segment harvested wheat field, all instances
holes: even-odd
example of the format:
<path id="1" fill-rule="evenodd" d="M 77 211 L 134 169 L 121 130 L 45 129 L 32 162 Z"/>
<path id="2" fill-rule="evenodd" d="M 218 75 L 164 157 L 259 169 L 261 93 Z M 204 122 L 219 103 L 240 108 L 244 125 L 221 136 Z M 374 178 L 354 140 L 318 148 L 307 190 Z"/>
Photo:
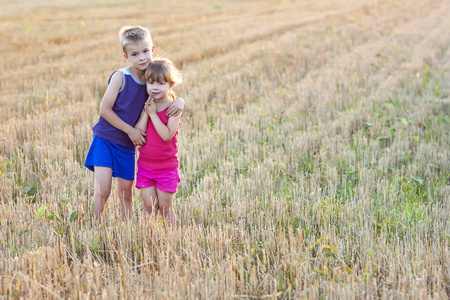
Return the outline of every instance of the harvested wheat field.
<path id="1" fill-rule="evenodd" d="M 449 145 L 450 107 L 450 2 L 442 0 L 205 1 L 84 1 L 1 1 L 0 28 L 0 299 L 320 299 L 402 299 L 447 299 L 450 295 L 450 149 Z M 100 103 L 111 72 L 129 65 L 122 55 L 117 31 L 124 25 L 141 25 L 149 28 L 156 46 L 156 55 L 170 57 L 183 72 L 184 82 L 176 90 L 186 103 L 179 139 L 182 180 L 176 197 L 177 229 L 170 232 L 162 222 L 144 217 L 141 195 L 134 188 L 134 211 L 131 220 L 122 221 L 116 192 L 111 195 L 101 225 L 93 217 L 94 175 L 83 166 L 92 138 L 92 127 L 98 120 Z"/>

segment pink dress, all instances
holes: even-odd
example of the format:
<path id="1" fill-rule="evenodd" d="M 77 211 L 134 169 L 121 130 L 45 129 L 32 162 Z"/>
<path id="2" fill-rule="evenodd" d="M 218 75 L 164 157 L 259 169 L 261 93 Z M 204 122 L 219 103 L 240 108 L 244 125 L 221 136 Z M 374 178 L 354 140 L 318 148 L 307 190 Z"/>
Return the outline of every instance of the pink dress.
<path id="1" fill-rule="evenodd" d="M 173 138 L 169 141 L 164 141 L 159 135 L 151 120 L 149 120 L 146 131 L 146 144 L 139 148 L 139 157 L 137 162 L 138 166 L 143 166 L 150 169 L 157 170 L 170 170 L 179 168 L 178 151 L 177 142 L 178 128 Z M 164 125 L 167 125 L 169 117 L 166 114 L 167 109 L 156 113 Z"/>

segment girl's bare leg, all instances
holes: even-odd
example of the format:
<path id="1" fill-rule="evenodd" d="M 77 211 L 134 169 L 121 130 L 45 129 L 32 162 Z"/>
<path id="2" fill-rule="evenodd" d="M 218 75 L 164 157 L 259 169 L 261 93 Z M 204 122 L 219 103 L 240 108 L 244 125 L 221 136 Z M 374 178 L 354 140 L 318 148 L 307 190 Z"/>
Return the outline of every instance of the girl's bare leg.
<path id="1" fill-rule="evenodd" d="M 93 211 L 96 218 L 100 218 L 103 213 L 105 205 L 109 197 L 111 191 L 112 175 L 112 169 L 107 167 L 103 167 L 95 166 L 94 168 L 95 180 L 95 188 L 94 195 L 93 199 L 94 205 Z"/>
<path id="2" fill-rule="evenodd" d="M 159 207 L 157 201 L 156 186 L 151 186 L 153 187 L 143 188 L 141 189 L 141 193 L 143 201 L 145 211 L 150 215 L 151 215 L 153 211 L 155 214 L 155 219 L 157 216 Z"/>
<path id="3" fill-rule="evenodd" d="M 173 201 L 175 194 L 175 193 L 159 191 L 161 190 L 157 189 L 156 188 L 157 193 L 157 197 L 159 206 L 159 212 L 163 217 L 163 218 L 171 224 L 173 230 L 176 226 L 176 215 L 173 208 Z"/>
<path id="4" fill-rule="evenodd" d="M 121 211 L 122 219 L 125 219 L 130 218 L 132 211 L 133 205 L 132 190 L 134 181 L 132 180 L 127 180 L 118 177 L 117 180 L 117 191 L 120 202 L 120 207 Z"/>

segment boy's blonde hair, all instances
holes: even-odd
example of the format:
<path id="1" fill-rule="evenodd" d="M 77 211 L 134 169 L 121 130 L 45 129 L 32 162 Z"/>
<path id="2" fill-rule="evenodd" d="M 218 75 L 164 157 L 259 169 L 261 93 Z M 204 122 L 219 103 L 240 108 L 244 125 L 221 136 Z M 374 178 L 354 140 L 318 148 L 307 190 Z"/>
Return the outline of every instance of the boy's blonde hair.
<path id="1" fill-rule="evenodd" d="M 124 54 L 127 54 L 126 50 L 126 46 L 131 44 L 135 44 L 144 41 L 144 42 L 148 42 L 151 47 L 153 45 L 150 33 L 148 29 L 144 27 L 140 26 L 125 26 L 120 29 L 119 34 L 120 39 L 122 47 Z"/>
<path id="2" fill-rule="evenodd" d="M 155 58 L 150 64 L 147 68 L 145 75 L 146 82 L 166 82 L 174 85 L 182 83 L 182 78 L 181 73 L 175 66 L 172 61 L 166 58 Z M 176 99 L 176 94 L 170 89 L 169 95 L 172 99 Z"/>

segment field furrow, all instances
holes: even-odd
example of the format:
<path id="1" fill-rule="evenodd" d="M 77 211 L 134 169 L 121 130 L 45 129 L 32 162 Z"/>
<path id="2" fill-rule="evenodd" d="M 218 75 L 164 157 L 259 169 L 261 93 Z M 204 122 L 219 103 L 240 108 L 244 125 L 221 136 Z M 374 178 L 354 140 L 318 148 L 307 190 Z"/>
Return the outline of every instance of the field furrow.
<path id="1" fill-rule="evenodd" d="M 91 4 L 84 0 L 7 3 L 0 0 L 0 67 L 0 211 L 0 298 L 126 298 L 171 299 L 186 298 L 215 299 L 243 297 L 264 298 L 448 298 L 450 281 L 450 225 L 447 218 L 450 210 L 450 83 L 450 4 L 442 0 L 356 1 L 331 0 L 319 1 L 197 1 L 131 2 L 98 0 Z M 114 70 L 125 66 L 117 35 L 120 26 L 135 23 L 150 27 L 158 55 L 171 57 L 182 70 L 184 83 L 175 90 L 186 102 L 179 139 L 182 178 L 175 206 L 178 219 L 176 231 L 167 231 L 163 223 L 142 217 L 143 205 L 137 188 L 134 192 L 135 207 L 132 219 L 124 222 L 120 217 L 117 193 L 113 190 L 101 225 L 94 222 L 92 208 L 94 175 L 83 166 L 108 76 Z"/>

